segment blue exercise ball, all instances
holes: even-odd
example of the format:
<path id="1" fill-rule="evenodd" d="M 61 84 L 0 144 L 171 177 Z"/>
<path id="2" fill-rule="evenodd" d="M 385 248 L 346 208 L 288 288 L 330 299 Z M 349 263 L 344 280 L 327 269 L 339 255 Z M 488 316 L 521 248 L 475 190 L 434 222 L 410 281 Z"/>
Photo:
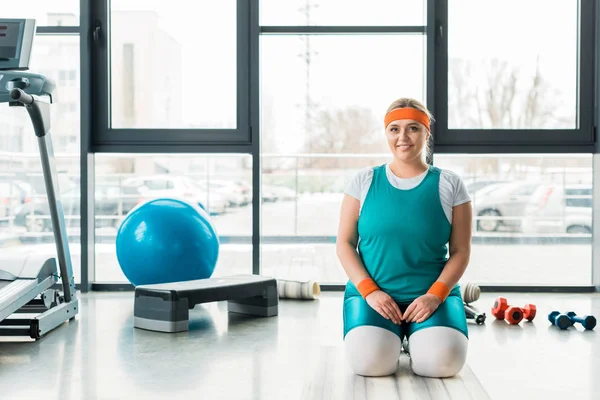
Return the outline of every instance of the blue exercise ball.
<path id="1" fill-rule="evenodd" d="M 184 281 L 209 278 L 213 274 L 219 254 L 219 239 L 208 214 L 196 204 L 176 199 L 162 198 L 149 201 L 138 206 L 127 215 L 118 230 L 116 240 L 117 259 L 125 276 L 134 286 Z"/>

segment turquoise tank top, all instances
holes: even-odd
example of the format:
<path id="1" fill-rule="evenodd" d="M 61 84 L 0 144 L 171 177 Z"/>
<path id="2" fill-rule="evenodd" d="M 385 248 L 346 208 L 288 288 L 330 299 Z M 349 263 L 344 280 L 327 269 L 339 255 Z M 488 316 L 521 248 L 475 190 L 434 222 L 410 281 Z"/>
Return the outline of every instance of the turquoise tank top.
<path id="1" fill-rule="evenodd" d="M 386 164 L 374 168 L 372 182 L 362 207 L 358 222 L 358 252 L 369 274 L 380 288 L 400 303 L 407 303 L 424 294 L 438 278 L 448 259 L 448 244 L 451 232 L 451 225 L 445 214 L 441 203 L 439 191 L 440 169 L 430 165 L 425 178 L 414 188 L 406 190 L 396 188 L 388 180 L 386 174 Z M 350 292 L 359 293 L 350 280 L 345 288 Z M 461 289 L 453 287 L 454 291 Z"/>

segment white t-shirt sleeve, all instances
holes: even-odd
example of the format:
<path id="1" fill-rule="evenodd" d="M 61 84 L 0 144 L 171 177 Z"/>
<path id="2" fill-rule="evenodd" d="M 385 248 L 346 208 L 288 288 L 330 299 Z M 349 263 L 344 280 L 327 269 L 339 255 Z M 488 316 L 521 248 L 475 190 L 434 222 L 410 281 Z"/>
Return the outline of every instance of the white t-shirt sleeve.
<path id="1" fill-rule="evenodd" d="M 453 196 L 453 206 L 457 206 L 471 201 L 471 198 L 467 190 L 466 186 L 460 176 L 454 173 L 449 174 L 453 177 L 454 182 L 453 187 L 454 191 Z"/>
<path id="2" fill-rule="evenodd" d="M 371 183 L 372 178 L 373 174 L 373 167 L 369 167 L 363 169 L 356 174 L 348 184 L 344 192 L 344 193 L 349 195 L 359 200 L 361 204 L 363 203 Z"/>
<path id="3" fill-rule="evenodd" d="M 458 174 L 448 170 L 442 170 L 440 181 L 440 198 L 444 212 L 449 222 L 452 223 L 452 208 L 470 201 L 472 201 L 464 183 Z"/>

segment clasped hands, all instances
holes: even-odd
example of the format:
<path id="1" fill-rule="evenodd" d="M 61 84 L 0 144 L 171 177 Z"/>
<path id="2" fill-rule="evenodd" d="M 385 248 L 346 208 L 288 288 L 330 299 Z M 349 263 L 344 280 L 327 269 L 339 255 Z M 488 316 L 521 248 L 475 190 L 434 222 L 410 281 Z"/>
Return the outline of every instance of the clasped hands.
<path id="1" fill-rule="evenodd" d="M 388 294 L 381 290 L 377 290 L 369 294 L 366 298 L 367 304 L 385 318 L 399 325 L 402 321 L 409 322 L 415 322 L 420 323 L 428 319 L 439 306 L 442 302 L 440 298 L 432 294 L 425 294 L 415 299 L 407 308 L 403 314 L 395 301 Z"/>

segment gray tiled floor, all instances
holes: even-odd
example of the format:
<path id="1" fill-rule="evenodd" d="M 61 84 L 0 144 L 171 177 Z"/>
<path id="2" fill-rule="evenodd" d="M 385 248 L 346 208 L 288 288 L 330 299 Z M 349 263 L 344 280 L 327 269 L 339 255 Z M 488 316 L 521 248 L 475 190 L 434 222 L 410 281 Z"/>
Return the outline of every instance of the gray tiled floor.
<path id="1" fill-rule="evenodd" d="M 165 334 L 132 329 L 132 293 L 94 293 L 82 296 L 81 314 L 74 322 L 61 327 L 36 343 L 0 343 L 0 398 L 14 400 L 40 398 L 49 399 L 168 399 L 191 398 L 222 399 L 272 399 L 357 398 L 450 398 L 449 394 L 459 398 L 482 398 L 505 399 L 560 398 L 595 399 L 600 397 L 600 340 L 596 331 L 583 332 L 581 328 L 559 331 L 546 322 L 546 314 L 553 308 L 600 315 L 600 295 L 509 294 L 510 303 L 534 302 L 540 311 L 534 322 L 511 326 L 491 318 L 489 308 L 496 295 L 484 294 L 476 305 L 489 316 L 484 326 L 470 325 L 470 347 L 467 366 L 456 380 L 419 380 L 404 367 L 395 377 L 366 379 L 353 376 L 346 363 L 341 342 L 341 293 L 324 293 L 318 301 L 282 301 L 279 316 L 265 319 L 227 314 L 223 303 L 206 304 L 192 311 L 191 331 L 185 333 Z"/>

